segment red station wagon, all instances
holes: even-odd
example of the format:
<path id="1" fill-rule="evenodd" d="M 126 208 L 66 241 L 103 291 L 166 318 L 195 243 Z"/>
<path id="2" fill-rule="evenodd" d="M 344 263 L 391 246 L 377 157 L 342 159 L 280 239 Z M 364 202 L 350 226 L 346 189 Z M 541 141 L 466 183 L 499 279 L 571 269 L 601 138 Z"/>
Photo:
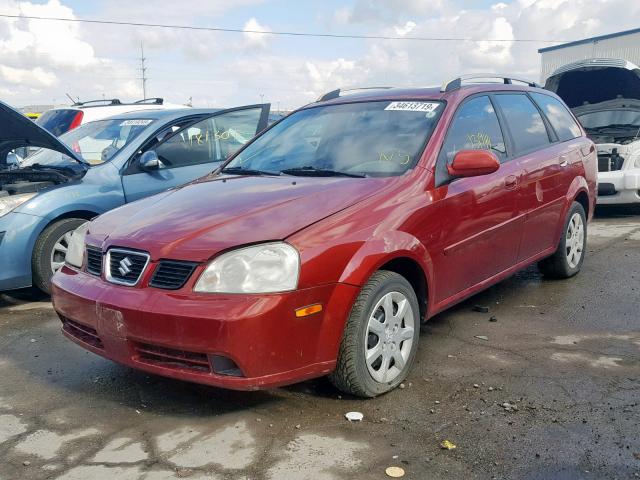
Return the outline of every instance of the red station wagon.
<path id="1" fill-rule="evenodd" d="M 113 210 L 76 230 L 64 266 L 53 278 L 53 301 L 67 337 L 92 352 L 146 372 L 230 389 L 258 389 L 278 386 L 328 374 L 339 390 L 370 398 L 393 389 L 406 377 L 417 350 L 420 322 L 536 262 L 545 276 L 567 278 L 579 272 L 585 255 L 586 227 L 595 206 L 597 156 L 594 146 L 560 98 L 534 84 L 504 77 L 488 83 L 471 75 L 447 82 L 442 88 L 337 90 L 298 110 L 261 133 L 215 172 L 190 184 Z"/>

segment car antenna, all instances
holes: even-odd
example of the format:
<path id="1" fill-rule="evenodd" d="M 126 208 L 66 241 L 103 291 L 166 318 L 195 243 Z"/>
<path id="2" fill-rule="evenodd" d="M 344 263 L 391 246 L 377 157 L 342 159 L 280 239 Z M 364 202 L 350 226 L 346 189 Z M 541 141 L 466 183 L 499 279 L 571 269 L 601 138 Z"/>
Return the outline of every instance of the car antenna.
<path id="1" fill-rule="evenodd" d="M 66 93 L 64 94 L 71 100 L 72 104 L 80 103 L 79 102 L 79 96 L 77 100 L 74 100 L 72 96 L 70 94 Z"/>

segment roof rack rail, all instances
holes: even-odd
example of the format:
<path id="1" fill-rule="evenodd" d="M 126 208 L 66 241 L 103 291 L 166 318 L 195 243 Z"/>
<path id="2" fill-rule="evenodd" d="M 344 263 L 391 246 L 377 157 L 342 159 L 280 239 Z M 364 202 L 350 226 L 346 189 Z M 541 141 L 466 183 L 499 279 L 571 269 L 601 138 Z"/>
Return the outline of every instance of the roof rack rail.
<path id="1" fill-rule="evenodd" d="M 499 79 L 505 84 L 512 84 L 514 81 L 517 82 L 523 83 L 531 87 L 541 87 L 537 83 L 527 80 L 491 73 L 480 73 L 476 74 L 472 74 L 460 76 L 443 83 L 440 90 L 442 92 L 447 92 L 461 88 L 463 82 L 468 80 L 481 79 Z M 475 82 L 479 84 L 484 82 Z"/>
<path id="2" fill-rule="evenodd" d="M 331 100 L 339 97 L 343 94 L 349 92 L 353 93 L 357 91 L 376 90 L 381 90 L 390 89 L 394 87 L 382 86 L 377 87 L 363 87 L 347 89 L 336 89 L 329 92 L 325 94 L 318 98 L 318 102 Z"/>
<path id="3" fill-rule="evenodd" d="M 73 104 L 73 106 L 84 106 L 88 104 L 103 103 L 105 103 L 111 105 L 121 105 L 122 103 L 119 99 L 115 98 L 111 99 L 100 99 L 96 100 L 82 101 L 83 102 L 78 101 Z"/>
<path id="4" fill-rule="evenodd" d="M 164 99 L 159 97 L 151 97 L 149 98 L 143 99 L 133 102 L 133 104 L 145 104 L 149 103 L 153 104 L 162 105 L 164 101 Z"/>

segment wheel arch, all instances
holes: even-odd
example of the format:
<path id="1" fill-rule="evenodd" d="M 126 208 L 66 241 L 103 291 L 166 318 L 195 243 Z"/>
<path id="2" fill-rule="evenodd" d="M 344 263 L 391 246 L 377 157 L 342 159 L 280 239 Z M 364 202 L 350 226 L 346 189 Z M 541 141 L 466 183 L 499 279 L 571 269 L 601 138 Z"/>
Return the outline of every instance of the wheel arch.
<path id="1" fill-rule="evenodd" d="M 380 270 L 388 270 L 399 274 L 406 278 L 414 289 L 419 301 L 421 318 L 426 319 L 428 315 L 428 307 L 432 293 L 433 278 L 431 258 L 425 246 L 415 237 L 405 232 L 397 231 L 388 232 L 382 237 L 365 242 L 356 252 L 349 261 L 342 274 L 339 281 L 353 285 L 362 286 L 369 280 L 374 273 Z"/>

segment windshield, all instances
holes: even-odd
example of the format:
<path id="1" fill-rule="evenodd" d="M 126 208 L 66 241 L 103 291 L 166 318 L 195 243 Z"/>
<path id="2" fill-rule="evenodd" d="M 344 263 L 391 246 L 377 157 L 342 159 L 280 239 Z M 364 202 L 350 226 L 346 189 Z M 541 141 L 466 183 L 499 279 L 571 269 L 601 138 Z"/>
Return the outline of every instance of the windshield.
<path id="1" fill-rule="evenodd" d="M 640 110 L 618 109 L 605 110 L 582 114 L 578 118 L 582 125 L 587 131 L 600 129 L 609 127 L 614 128 L 619 128 L 640 129 Z"/>
<path id="2" fill-rule="evenodd" d="M 275 174 L 302 175 L 389 176 L 400 175 L 415 166 L 435 126 L 443 108 L 442 102 L 432 101 L 377 101 L 315 107 L 299 111 L 289 116 L 255 140 L 225 167 L 224 171 L 239 173 L 243 170 Z"/>
<path id="3" fill-rule="evenodd" d="M 114 119 L 110 120 L 102 120 L 88 123 L 66 133 L 58 138 L 91 165 L 97 165 L 111 160 L 118 151 L 130 142 L 145 128 L 154 121 L 147 119 Z M 30 166 L 36 164 L 52 166 L 60 166 L 75 162 L 76 161 L 63 154 L 52 150 L 40 149 L 22 162 L 20 166 Z"/>

